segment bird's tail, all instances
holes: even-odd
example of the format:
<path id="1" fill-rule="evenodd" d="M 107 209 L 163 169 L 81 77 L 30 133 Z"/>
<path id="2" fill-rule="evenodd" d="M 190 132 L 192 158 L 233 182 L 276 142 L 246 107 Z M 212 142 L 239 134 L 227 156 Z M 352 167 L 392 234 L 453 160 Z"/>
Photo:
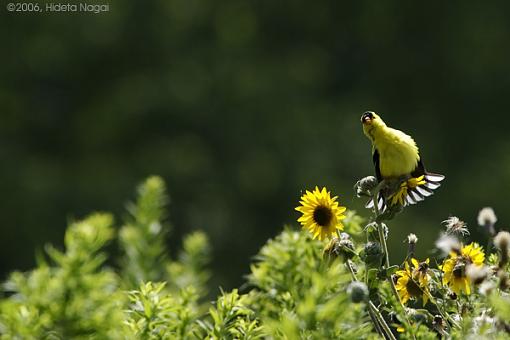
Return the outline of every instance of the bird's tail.
<path id="1" fill-rule="evenodd" d="M 377 198 L 378 209 L 380 213 L 384 212 L 388 206 L 393 206 L 399 204 L 402 206 L 412 205 L 424 200 L 426 197 L 431 196 L 436 189 L 440 187 L 440 182 L 446 177 L 440 174 L 426 173 L 417 177 L 412 177 L 401 183 L 399 188 L 394 192 L 386 196 L 380 191 Z M 374 208 L 374 203 L 372 198 L 366 205 L 366 208 Z"/>
<path id="2" fill-rule="evenodd" d="M 386 201 L 383 196 L 381 192 L 379 192 L 377 198 L 377 200 L 378 204 L 377 204 L 379 212 L 382 213 L 385 211 L 387 206 Z M 375 200 L 371 199 L 366 203 L 365 207 L 369 209 L 373 209 L 374 207 L 374 201 Z"/>
<path id="3" fill-rule="evenodd" d="M 415 204 L 423 200 L 427 197 L 432 195 L 435 190 L 441 186 L 440 181 L 444 180 L 445 176 L 438 174 L 431 173 L 427 173 L 417 178 L 411 178 L 410 180 L 413 181 L 414 180 L 417 185 L 412 188 L 412 184 L 408 187 L 407 194 L 405 198 L 405 203 L 410 204 Z M 409 184 L 409 179 L 407 183 Z M 423 177 L 423 179 L 420 178 Z"/>

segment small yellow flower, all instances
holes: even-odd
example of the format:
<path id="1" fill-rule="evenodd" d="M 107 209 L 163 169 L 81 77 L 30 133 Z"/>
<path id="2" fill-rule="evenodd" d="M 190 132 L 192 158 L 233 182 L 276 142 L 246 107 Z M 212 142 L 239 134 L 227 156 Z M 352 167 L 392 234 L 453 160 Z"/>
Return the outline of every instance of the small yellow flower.
<path id="1" fill-rule="evenodd" d="M 317 238 L 321 240 L 329 237 L 337 231 L 335 230 L 343 230 L 343 226 L 341 222 L 345 217 L 344 213 L 347 207 L 340 206 L 338 202 L 336 201 L 338 197 L 331 197 L 331 194 L 324 186 L 321 191 L 317 186 L 313 192 L 307 191 L 301 198 L 300 203 L 301 205 L 295 209 L 303 214 L 298 220 L 302 225 L 305 228 L 311 232 L 314 239 Z"/>
<path id="2" fill-rule="evenodd" d="M 423 175 L 416 178 L 412 177 L 407 180 L 408 181 L 403 181 L 400 185 L 399 189 L 388 197 L 388 201 L 390 202 L 390 205 L 397 205 L 395 204 L 405 205 L 407 194 L 408 196 L 408 191 L 422 185 L 426 184 L 426 182 Z"/>
<path id="3" fill-rule="evenodd" d="M 405 269 L 397 271 L 396 274 L 398 278 L 395 286 L 399 294 L 401 301 L 405 304 L 411 299 L 415 299 L 421 296 L 423 301 L 424 306 L 428 301 L 430 294 L 428 286 L 429 284 L 429 277 L 428 273 L 429 263 L 430 262 L 428 258 L 423 262 L 419 262 L 414 257 L 411 260 L 413 267 L 411 269 L 408 262 L 405 263 Z"/>
<path id="4" fill-rule="evenodd" d="M 471 284 L 470 280 L 466 274 L 466 267 L 469 265 L 482 266 L 485 259 L 485 255 L 482 248 L 476 243 L 472 243 L 463 247 L 460 252 L 461 253 L 451 252 L 448 258 L 443 263 L 440 269 L 444 272 L 443 280 L 443 284 L 449 286 L 454 293 L 458 294 L 462 292 L 468 295 L 471 293 Z"/>

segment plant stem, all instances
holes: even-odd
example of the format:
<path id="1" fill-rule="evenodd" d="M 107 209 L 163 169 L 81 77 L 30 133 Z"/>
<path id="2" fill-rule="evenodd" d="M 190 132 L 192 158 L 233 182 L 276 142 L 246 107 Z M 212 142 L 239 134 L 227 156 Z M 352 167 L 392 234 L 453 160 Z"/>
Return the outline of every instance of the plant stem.
<path id="1" fill-rule="evenodd" d="M 385 333 L 390 340 L 396 340 L 396 339 L 388 325 L 382 316 L 382 315 L 376 306 L 369 299 L 368 304 L 370 309 L 371 308 L 374 314 L 378 320 Z"/>
<path id="2" fill-rule="evenodd" d="M 384 331 L 381 327 L 377 318 L 371 308 L 369 306 L 368 311 L 369 315 L 376 330 L 378 334 L 379 334 L 384 337 Z"/>
<path id="3" fill-rule="evenodd" d="M 429 295 L 429 299 L 437 308 L 442 317 L 446 320 L 450 321 L 453 326 L 460 329 L 460 325 L 446 312 L 443 310 L 442 305 L 438 303 L 434 297 L 430 293 Z M 433 278 L 437 280 L 442 283 L 442 275 L 438 278 L 434 272 L 431 274 L 435 277 Z"/>
<path id="4" fill-rule="evenodd" d="M 378 205 L 378 198 L 380 191 L 384 184 L 384 180 L 382 180 L 375 189 L 372 198 L 373 203 L 374 207 L 375 222 L 377 226 L 381 246 L 383 249 L 385 256 L 385 265 L 387 269 L 389 266 L 389 258 L 387 246 L 382 225 L 378 220 L 380 213 Z"/>
<path id="5" fill-rule="evenodd" d="M 391 288 L 393 293 L 400 305 L 402 309 L 405 320 L 408 325 L 410 325 L 410 321 L 407 315 L 406 309 L 399 295 L 395 285 L 392 278 L 390 277 L 389 279 Z M 416 338 L 413 333 L 412 335 L 413 339 L 417 339 Z"/>
<path id="6" fill-rule="evenodd" d="M 381 246 L 383 248 L 385 259 L 385 268 L 389 268 L 390 265 L 389 258 L 388 250 L 385 236 L 384 235 L 384 231 L 382 223 L 376 222 Z"/>
<path id="7" fill-rule="evenodd" d="M 391 330 L 378 309 L 369 298 L 368 301 L 369 313 L 372 320 L 377 331 L 384 336 L 392 340 L 396 340 Z M 352 277 L 353 281 L 358 281 L 350 260 L 346 260 L 346 265 Z"/>
<path id="8" fill-rule="evenodd" d="M 386 239 L 384 232 L 383 224 L 378 221 L 380 213 L 378 205 L 378 196 L 380 191 L 384 184 L 384 180 L 379 183 L 374 192 L 372 199 L 374 203 L 374 213 L 375 217 L 374 219 L 377 227 L 380 243 L 384 253 L 384 264 L 383 268 L 387 269 L 390 267 L 389 254 Z M 391 277 L 388 278 L 392 291 L 392 292 L 399 303 L 403 311 L 407 324 L 410 324 L 405 307 L 401 300 L 397 290 L 393 281 Z M 415 340 L 414 333 L 413 335 L 412 335 Z M 394 335 L 391 333 L 392 337 Z"/>
<path id="9" fill-rule="evenodd" d="M 352 265 L 351 260 L 347 260 L 346 263 L 346 264 L 348 268 L 350 273 L 351 273 L 351 278 L 352 276 L 353 281 L 358 281 L 358 280 L 355 273 L 353 268 Z"/>

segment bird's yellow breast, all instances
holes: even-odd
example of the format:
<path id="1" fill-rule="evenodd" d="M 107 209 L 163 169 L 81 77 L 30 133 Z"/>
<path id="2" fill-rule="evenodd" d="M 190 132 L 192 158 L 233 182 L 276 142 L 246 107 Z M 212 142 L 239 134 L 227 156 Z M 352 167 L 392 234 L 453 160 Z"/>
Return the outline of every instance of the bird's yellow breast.
<path id="1" fill-rule="evenodd" d="M 373 142 L 379 153 L 379 166 L 381 174 L 383 178 L 394 177 L 398 177 L 403 175 L 407 175 L 414 171 L 418 163 L 419 157 L 418 148 L 412 138 L 401 131 L 390 128 L 385 128 L 374 136 Z"/>

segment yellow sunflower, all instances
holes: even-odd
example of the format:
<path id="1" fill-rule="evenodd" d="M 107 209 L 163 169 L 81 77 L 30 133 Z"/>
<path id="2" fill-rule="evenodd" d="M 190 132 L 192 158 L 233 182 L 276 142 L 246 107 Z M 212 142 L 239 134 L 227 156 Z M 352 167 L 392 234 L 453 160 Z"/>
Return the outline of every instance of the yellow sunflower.
<path id="1" fill-rule="evenodd" d="M 482 266 L 485 259 L 485 255 L 482 248 L 476 243 L 472 243 L 460 249 L 460 253 L 455 252 L 451 252 L 448 258 L 444 260 L 443 264 L 441 268 L 444 273 L 443 280 L 443 284 L 449 286 L 454 293 L 458 294 L 462 292 L 468 295 L 471 293 L 471 283 L 466 274 L 466 267 L 471 264 L 477 266 Z"/>
<path id="2" fill-rule="evenodd" d="M 410 268 L 409 263 L 405 261 L 405 269 L 397 271 L 396 274 L 398 279 L 395 287 L 399 294 L 402 303 L 407 303 L 409 299 L 415 299 L 421 296 L 423 301 L 424 306 L 428 301 L 430 294 L 428 286 L 429 284 L 429 277 L 428 273 L 429 263 L 430 262 L 428 258 L 424 261 L 420 263 L 419 261 L 414 258 L 410 259 L 414 268 Z"/>
<path id="3" fill-rule="evenodd" d="M 317 186 L 313 192 L 307 191 L 301 198 L 300 203 L 301 205 L 295 209 L 303 214 L 298 220 L 302 225 L 305 228 L 311 232 L 314 239 L 317 238 L 321 240 L 329 237 L 337 231 L 335 230 L 343 230 L 343 226 L 341 222 L 345 217 L 344 213 L 347 207 L 340 206 L 338 202 L 336 201 L 338 197 L 331 197 L 331 194 L 324 186 L 321 191 Z"/>

